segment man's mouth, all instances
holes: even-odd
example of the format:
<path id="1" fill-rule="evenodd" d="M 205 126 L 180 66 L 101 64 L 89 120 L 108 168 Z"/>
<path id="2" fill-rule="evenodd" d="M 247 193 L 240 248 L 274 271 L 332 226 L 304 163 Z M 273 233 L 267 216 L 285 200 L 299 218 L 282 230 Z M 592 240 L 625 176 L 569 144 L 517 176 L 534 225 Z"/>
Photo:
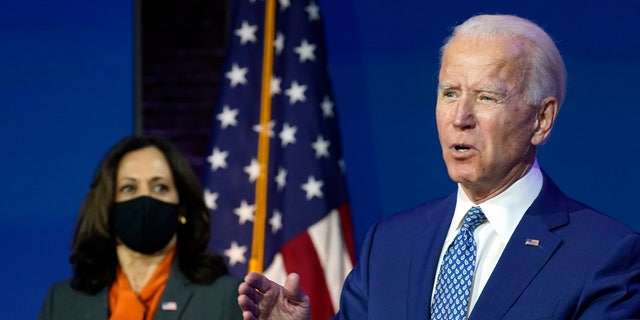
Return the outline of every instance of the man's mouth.
<path id="1" fill-rule="evenodd" d="M 467 151 L 471 149 L 469 146 L 465 145 L 455 145 L 454 148 L 457 151 L 462 152 Z"/>

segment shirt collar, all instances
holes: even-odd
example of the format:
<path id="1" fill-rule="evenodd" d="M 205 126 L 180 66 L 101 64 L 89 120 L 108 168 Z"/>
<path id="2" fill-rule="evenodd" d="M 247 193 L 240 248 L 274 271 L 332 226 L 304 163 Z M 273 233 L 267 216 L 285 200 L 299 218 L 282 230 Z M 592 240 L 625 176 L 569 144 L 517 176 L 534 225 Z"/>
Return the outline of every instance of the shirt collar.
<path id="1" fill-rule="evenodd" d="M 501 240 L 507 243 L 524 214 L 537 197 L 542 188 L 543 177 L 536 158 L 528 173 L 504 191 L 498 195 L 478 205 L 486 216 L 488 221 L 493 227 Z M 477 206 L 469 198 L 463 190 L 460 184 L 458 184 L 457 199 L 456 207 L 449 232 L 459 228 L 466 213 L 473 206 Z"/>

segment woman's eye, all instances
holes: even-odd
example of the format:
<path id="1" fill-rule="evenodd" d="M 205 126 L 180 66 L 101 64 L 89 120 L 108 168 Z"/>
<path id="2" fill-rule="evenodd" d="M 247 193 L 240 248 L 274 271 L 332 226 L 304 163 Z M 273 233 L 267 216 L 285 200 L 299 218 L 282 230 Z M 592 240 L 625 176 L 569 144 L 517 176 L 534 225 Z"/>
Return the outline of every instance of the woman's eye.
<path id="1" fill-rule="evenodd" d="M 156 184 L 158 185 L 154 185 L 152 188 L 154 192 L 165 192 L 169 190 L 168 186 L 167 186 L 163 184 Z"/>
<path id="2" fill-rule="evenodd" d="M 135 187 L 131 185 L 124 185 L 119 188 L 119 192 L 125 193 L 129 193 L 134 191 L 135 189 Z"/>

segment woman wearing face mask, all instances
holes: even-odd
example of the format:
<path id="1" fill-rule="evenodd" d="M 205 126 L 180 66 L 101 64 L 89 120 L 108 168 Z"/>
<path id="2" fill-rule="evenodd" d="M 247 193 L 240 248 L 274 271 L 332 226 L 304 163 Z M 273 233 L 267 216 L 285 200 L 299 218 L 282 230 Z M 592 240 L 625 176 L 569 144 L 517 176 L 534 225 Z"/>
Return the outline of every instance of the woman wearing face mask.
<path id="1" fill-rule="evenodd" d="M 185 159 L 175 147 L 166 140 L 149 137 L 129 137 L 118 142 L 105 156 L 98 168 L 83 204 L 75 227 L 70 260 L 73 270 L 73 279 L 55 284 L 50 289 L 40 314 L 40 319 L 110 319 L 150 320 L 155 319 L 241 319 L 242 315 L 237 303 L 237 288 L 240 280 L 230 276 L 221 257 L 206 250 L 210 235 L 209 215 L 199 183 Z"/>

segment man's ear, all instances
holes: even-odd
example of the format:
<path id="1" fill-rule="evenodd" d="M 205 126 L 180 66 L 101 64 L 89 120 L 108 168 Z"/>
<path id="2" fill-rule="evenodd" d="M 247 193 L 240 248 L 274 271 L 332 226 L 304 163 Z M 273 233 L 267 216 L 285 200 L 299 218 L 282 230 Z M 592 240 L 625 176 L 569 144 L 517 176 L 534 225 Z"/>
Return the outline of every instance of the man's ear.
<path id="1" fill-rule="evenodd" d="M 535 125 L 534 131 L 531 139 L 531 143 L 536 146 L 543 144 L 547 140 L 551 133 L 552 128 L 555 122 L 559 109 L 558 100 L 554 97 L 546 97 L 542 102 L 539 108 Z"/>

